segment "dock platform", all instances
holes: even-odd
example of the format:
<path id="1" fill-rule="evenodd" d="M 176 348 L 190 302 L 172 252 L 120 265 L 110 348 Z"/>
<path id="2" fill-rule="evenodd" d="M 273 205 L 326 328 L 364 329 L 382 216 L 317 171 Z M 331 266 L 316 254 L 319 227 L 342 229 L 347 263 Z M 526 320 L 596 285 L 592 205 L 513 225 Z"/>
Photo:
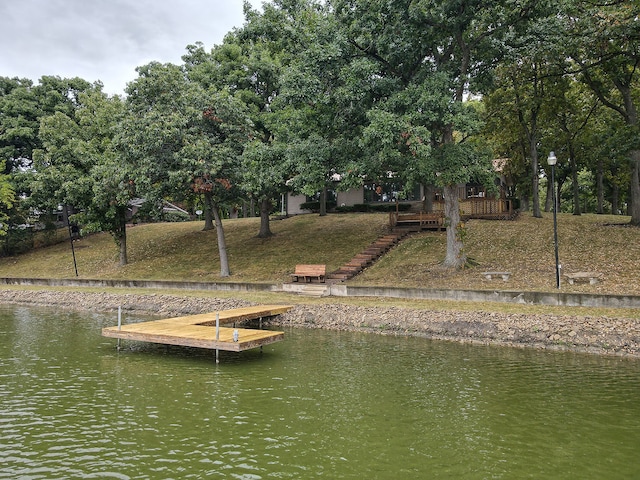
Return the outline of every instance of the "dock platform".
<path id="1" fill-rule="evenodd" d="M 284 332 L 256 329 L 225 327 L 220 326 L 239 323 L 273 316 L 288 312 L 293 306 L 281 305 L 261 305 L 180 317 L 102 328 L 102 336 L 114 338 L 173 345 L 239 352 L 284 340 Z M 237 342 L 234 338 L 234 331 L 237 331 Z"/>

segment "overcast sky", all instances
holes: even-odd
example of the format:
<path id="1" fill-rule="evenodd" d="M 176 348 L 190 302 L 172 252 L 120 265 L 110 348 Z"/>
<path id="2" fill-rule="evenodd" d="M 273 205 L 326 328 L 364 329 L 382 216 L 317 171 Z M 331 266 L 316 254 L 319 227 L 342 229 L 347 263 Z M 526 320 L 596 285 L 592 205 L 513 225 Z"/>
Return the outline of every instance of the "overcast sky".
<path id="1" fill-rule="evenodd" d="M 0 0 L 0 24 L 2 28 L 2 41 L 0 45 L 0 76 L 30 78 L 36 83 L 42 75 L 56 75 L 62 77 L 80 77 L 91 82 L 99 80 L 104 83 L 104 91 L 110 94 L 122 94 L 127 82 L 134 80 L 138 76 L 134 69 L 151 61 L 179 63 L 187 45 L 201 40 L 207 50 L 222 42 L 226 33 L 243 25 L 243 0 Z M 261 9 L 262 0 L 250 0 L 254 8 Z"/>

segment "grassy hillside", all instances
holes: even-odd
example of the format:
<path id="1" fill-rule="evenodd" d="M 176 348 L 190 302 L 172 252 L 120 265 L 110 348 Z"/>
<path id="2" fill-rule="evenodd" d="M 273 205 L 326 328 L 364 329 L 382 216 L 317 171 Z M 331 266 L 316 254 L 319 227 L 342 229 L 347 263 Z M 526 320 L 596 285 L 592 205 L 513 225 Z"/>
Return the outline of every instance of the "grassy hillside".
<path id="1" fill-rule="evenodd" d="M 441 232 L 415 234 L 405 240 L 371 268 L 352 280 L 353 284 L 415 287 L 481 289 L 555 290 L 555 268 L 552 218 L 550 214 L 539 220 L 523 213 L 517 221 L 469 221 L 466 252 L 479 265 L 456 273 L 439 267 L 445 251 L 445 234 Z M 328 216 L 306 215 L 272 221 L 273 238 L 257 239 L 259 219 L 239 219 L 224 221 L 232 276 L 227 281 L 244 282 L 285 282 L 297 263 L 325 263 L 329 272 L 346 262 L 387 230 L 387 216 L 383 214 L 344 214 Z M 116 246 L 108 234 L 90 236 L 74 243 L 80 278 L 129 279 L 159 279 L 220 281 L 216 231 L 202 232 L 203 222 L 140 225 L 128 229 L 129 265 L 119 268 Z M 600 285 L 568 285 L 563 281 L 562 290 L 598 293 L 640 294 L 638 265 L 640 258 L 640 229 L 627 226 L 628 217 L 584 215 L 576 216 L 565 214 L 558 218 L 560 259 L 564 272 L 598 271 L 606 276 Z M 69 242 L 64 242 L 15 257 L 0 258 L 0 277 L 72 278 L 74 274 Z M 509 282 L 485 280 L 480 273 L 488 270 L 509 271 L 513 274 Z"/>
<path id="2" fill-rule="evenodd" d="M 534 218 L 529 214 L 522 214 L 516 221 L 473 220 L 467 223 L 468 235 L 465 248 L 467 255 L 478 263 L 476 267 L 457 272 L 442 269 L 438 264 L 445 257 L 445 233 L 427 233 L 416 235 L 401 244 L 392 255 L 388 256 L 352 282 L 363 284 L 393 284 L 439 288 L 454 288 L 505 289 L 551 291 L 556 290 L 552 214 L 547 214 L 541 219 Z M 629 217 L 561 214 L 558 219 L 559 255 L 563 273 L 583 271 L 596 271 L 604 274 L 604 281 L 597 285 L 570 285 L 562 279 L 562 292 L 581 292 L 627 294 L 640 294 L 640 229 L 628 226 Z M 509 271 L 513 274 L 508 282 L 484 280 L 482 271 Z"/>

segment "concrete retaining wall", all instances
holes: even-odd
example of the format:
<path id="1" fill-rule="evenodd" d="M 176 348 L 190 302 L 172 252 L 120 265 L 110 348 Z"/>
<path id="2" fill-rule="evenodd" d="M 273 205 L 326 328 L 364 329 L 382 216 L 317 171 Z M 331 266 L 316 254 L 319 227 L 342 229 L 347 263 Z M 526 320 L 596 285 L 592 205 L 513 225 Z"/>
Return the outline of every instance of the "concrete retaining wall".
<path id="1" fill-rule="evenodd" d="M 252 283 L 229 283 L 199 282 L 165 281 L 143 280 L 109 280 L 87 279 L 51 279 L 29 278 L 0 278 L 0 285 L 49 286 L 79 287 L 102 288 L 138 288 L 161 289 L 192 290 L 219 291 L 277 291 L 282 289 L 272 284 Z"/>
<path id="2" fill-rule="evenodd" d="M 382 297 L 412 299 L 468 301 L 473 302 L 501 302 L 505 303 L 616 308 L 640 308 L 640 296 L 581 294 L 577 293 L 509 291 L 497 290 L 459 290 L 351 286 L 343 284 L 332 284 L 330 288 L 330 295 L 340 297 Z M 263 291 L 297 293 L 301 290 L 299 283 L 278 285 L 262 283 L 192 282 L 142 280 L 54 279 L 22 278 L 0 278 L 0 285 L 49 286 L 106 288 L 139 288 L 162 289 L 219 291 Z"/>
<path id="3" fill-rule="evenodd" d="M 336 296 L 383 297 L 389 297 L 413 299 L 448 300 L 479 302 L 501 302 L 505 303 L 594 307 L 623 308 L 640 308 L 640 296 L 580 294 L 578 293 L 513 291 L 493 290 L 495 291 L 480 290 L 415 289 L 411 288 L 367 287 L 338 284 L 331 286 L 331 295 Z"/>

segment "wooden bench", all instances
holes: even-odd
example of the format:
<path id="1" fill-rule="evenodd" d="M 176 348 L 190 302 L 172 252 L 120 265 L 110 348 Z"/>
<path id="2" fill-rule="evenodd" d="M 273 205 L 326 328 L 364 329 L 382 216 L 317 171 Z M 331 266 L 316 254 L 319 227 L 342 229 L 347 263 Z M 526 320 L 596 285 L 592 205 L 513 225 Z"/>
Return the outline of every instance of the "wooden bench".
<path id="1" fill-rule="evenodd" d="M 324 282 L 326 274 L 326 265 L 302 264 L 298 264 L 300 265 L 296 265 L 294 273 L 290 274 L 293 280 L 297 282 L 301 279 L 306 282 L 311 282 L 312 279 L 318 279 L 319 282 Z"/>
<path id="2" fill-rule="evenodd" d="M 574 273 L 569 273 L 565 274 L 565 276 L 571 285 L 578 282 L 588 282 L 592 285 L 599 283 L 602 277 L 602 274 L 597 272 L 578 272 Z"/>
<path id="3" fill-rule="evenodd" d="M 491 280 L 495 277 L 501 277 L 504 282 L 508 281 L 511 275 L 511 272 L 483 272 L 482 275 L 484 275 L 487 280 Z"/>

